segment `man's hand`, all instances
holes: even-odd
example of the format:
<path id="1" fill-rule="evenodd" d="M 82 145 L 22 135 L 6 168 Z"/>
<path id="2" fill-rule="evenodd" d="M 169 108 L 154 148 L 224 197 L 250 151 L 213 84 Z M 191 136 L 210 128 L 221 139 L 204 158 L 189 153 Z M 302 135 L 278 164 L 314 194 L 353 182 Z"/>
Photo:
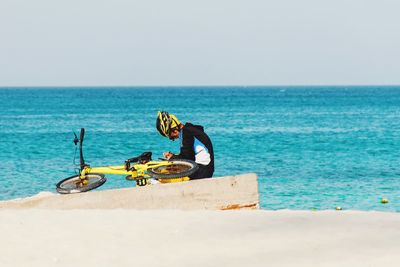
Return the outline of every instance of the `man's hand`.
<path id="1" fill-rule="evenodd" d="M 173 155 L 173 153 L 169 152 L 164 152 L 163 154 L 164 158 L 168 159 L 169 160 Z"/>

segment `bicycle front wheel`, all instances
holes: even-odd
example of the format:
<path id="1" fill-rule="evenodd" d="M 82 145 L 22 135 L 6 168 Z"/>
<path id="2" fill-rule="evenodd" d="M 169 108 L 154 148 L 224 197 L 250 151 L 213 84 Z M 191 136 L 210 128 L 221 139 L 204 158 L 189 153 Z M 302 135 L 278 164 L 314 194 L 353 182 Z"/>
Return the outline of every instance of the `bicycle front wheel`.
<path id="1" fill-rule="evenodd" d="M 80 175 L 75 175 L 64 179 L 57 183 L 56 188 L 57 192 L 61 193 L 62 194 L 67 194 L 84 192 L 92 190 L 102 185 L 106 182 L 106 177 L 102 174 L 92 173 L 90 174 L 86 174 L 84 179 L 80 178 Z"/>
<path id="2" fill-rule="evenodd" d="M 153 177 L 159 179 L 164 179 L 179 178 L 189 176 L 194 173 L 198 170 L 198 165 L 194 162 L 193 161 L 180 159 L 181 160 L 174 160 L 171 165 L 161 166 L 150 169 L 147 170 L 148 174 Z"/>

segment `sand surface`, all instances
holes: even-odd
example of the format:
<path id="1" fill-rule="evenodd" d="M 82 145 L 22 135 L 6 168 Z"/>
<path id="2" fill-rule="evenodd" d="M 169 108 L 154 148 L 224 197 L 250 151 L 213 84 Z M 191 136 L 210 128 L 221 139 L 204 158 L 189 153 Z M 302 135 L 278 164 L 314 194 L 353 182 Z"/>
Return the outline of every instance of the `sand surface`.
<path id="1" fill-rule="evenodd" d="M 69 194 L 65 195 L 55 194 L 48 192 L 42 192 L 34 196 L 30 197 L 5 201 L 0 201 L 0 209 L 66 209 L 116 209 L 121 208 L 125 209 L 146 210 L 154 209 L 205 210 L 248 209 L 259 209 L 259 199 L 257 175 L 253 173 L 245 174 L 214 178 L 196 180 L 185 182 L 162 184 L 140 187 L 132 187 L 108 190 L 96 190 L 79 194 Z"/>
<path id="2" fill-rule="evenodd" d="M 400 266 L 400 213 L 365 212 L 349 211 L 274 211 L 252 210 L 230 211 L 134 210 L 130 209 L 98 210 L 56 210 L 34 209 L 21 210 L 2 209 L 0 213 L 0 266 L 186 266 L 336 266 Z"/>

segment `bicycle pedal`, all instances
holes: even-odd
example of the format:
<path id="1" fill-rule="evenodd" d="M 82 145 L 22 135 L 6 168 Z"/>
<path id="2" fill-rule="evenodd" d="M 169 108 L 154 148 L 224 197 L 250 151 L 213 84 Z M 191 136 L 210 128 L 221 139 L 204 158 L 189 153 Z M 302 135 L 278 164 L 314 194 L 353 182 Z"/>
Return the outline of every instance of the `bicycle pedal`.
<path id="1" fill-rule="evenodd" d="M 147 184 L 147 179 L 145 178 L 137 178 L 136 181 L 137 186 L 146 186 Z"/>

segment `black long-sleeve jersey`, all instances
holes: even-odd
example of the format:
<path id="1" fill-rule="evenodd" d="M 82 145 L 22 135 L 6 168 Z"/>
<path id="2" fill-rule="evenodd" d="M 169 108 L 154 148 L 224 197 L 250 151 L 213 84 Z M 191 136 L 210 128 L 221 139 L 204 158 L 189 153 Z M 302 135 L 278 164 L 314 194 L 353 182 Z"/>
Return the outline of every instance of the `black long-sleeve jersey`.
<path id="1" fill-rule="evenodd" d="M 201 167 L 206 165 L 211 174 L 214 172 L 214 155 L 212 143 L 208 135 L 204 132 L 204 128 L 199 125 L 194 125 L 190 123 L 186 123 L 182 129 L 179 138 L 181 142 L 180 154 L 175 155 L 171 158 L 176 158 L 187 159 L 195 161 Z"/>

